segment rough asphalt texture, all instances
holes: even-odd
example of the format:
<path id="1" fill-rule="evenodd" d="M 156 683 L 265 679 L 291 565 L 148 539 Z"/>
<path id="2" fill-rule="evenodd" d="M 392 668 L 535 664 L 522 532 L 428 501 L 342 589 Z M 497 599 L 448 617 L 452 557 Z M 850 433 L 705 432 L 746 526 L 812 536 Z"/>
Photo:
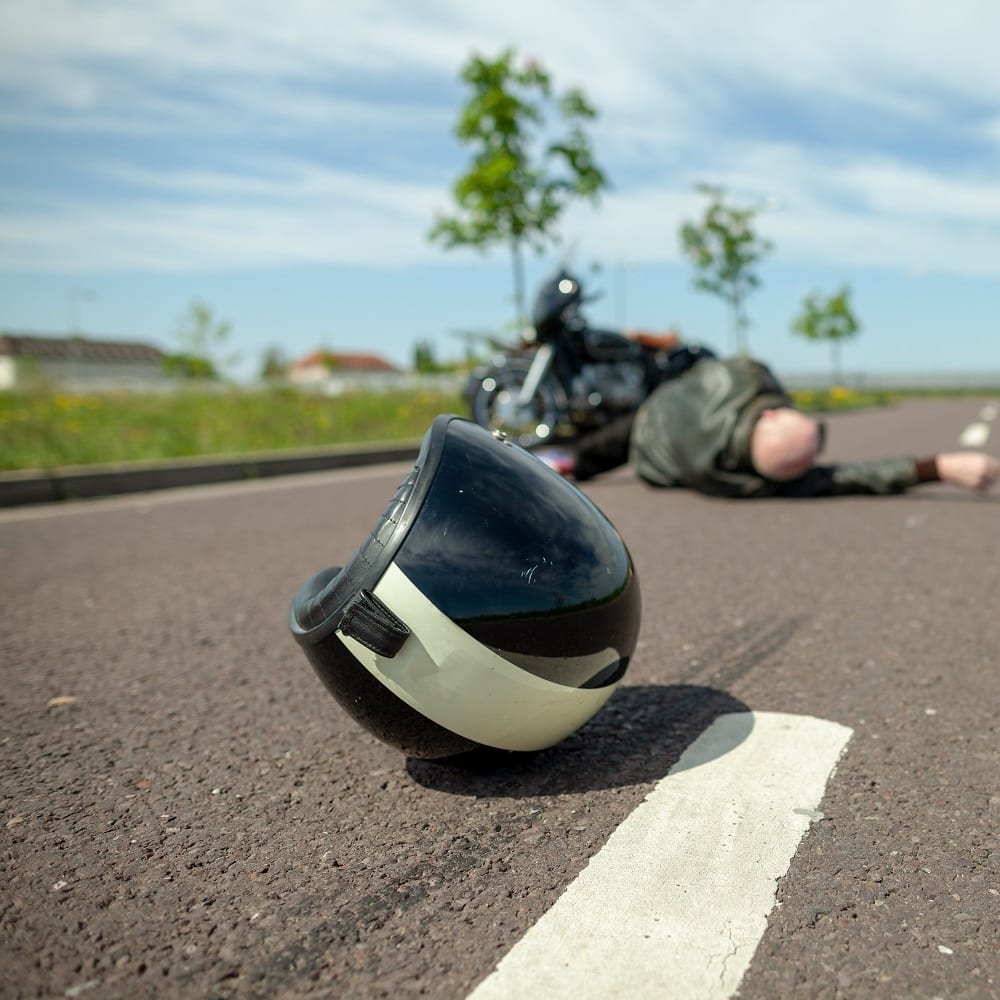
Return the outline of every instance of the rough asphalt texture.
<path id="1" fill-rule="evenodd" d="M 0 512 L 2 584 L 0 993 L 5 997 L 464 996 L 537 920 L 700 731 L 718 714 L 747 708 L 808 714 L 849 725 L 855 732 L 814 823 L 777 890 L 778 902 L 739 995 L 746 1000 L 777 997 L 994 997 L 1000 995 L 997 710 L 1000 705 L 1000 493 L 979 499 L 936 485 L 899 498 L 738 502 L 647 489 L 623 470 L 586 486 L 630 544 L 643 588 L 645 624 L 624 687 L 592 722 L 558 747 L 527 758 L 483 758 L 462 766 L 409 760 L 360 731 L 326 694 L 286 630 L 285 609 L 301 581 L 325 564 L 344 561 L 368 532 L 409 465 Z M 831 458 L 951 449 L 982 403 L 951 399 L 831 418 Z"/>

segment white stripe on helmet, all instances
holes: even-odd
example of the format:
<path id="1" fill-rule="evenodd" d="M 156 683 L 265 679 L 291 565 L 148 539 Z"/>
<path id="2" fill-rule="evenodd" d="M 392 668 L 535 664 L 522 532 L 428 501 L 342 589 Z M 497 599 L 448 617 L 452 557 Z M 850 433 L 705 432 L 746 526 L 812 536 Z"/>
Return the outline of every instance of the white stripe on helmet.
<path id="1" fill-rule="evenodd" d="M 581 726 L 608 700 L 616 685 L 592 689 L 574 688 L 552 683 L 514 665 L 470 636 L 430 602 L 395 563 L 391 563 L 372 592 L 412 629 L 412 633 L 393 658 L 383 657 L 338 630 L 337 636 L 364 667 L 389 690 L 427 718 L 460 736 L 492 747 L 518 751 L 538 750 L 555 744 Z M 609 663 L 617 654 L 609 650 Z"/>

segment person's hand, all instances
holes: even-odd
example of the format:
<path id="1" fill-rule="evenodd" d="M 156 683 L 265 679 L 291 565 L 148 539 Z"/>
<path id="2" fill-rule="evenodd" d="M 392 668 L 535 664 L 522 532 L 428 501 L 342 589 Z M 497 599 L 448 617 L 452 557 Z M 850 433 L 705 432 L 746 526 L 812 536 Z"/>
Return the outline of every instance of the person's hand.
<path id="1" fill-rule="evenodd" d="M 1000 475 L 1000 462 L 988 455 L 976 452 L 956 452 L 937 455 L 937 468 L 940 479 L 949 484 L 977 492 L 983 492 L 989 489 Z"/>

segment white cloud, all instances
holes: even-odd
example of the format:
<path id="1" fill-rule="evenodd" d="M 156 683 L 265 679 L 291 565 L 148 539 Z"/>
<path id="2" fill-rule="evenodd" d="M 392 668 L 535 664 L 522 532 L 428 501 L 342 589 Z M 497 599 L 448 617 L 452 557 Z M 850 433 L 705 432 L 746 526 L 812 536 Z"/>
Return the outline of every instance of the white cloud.
<path id="1" fill-rule="evenodd" d="M 766 85 L 788 91 L 843 98 L 918 115 L 935 111 L 939 95 L 960 96 L 988 105 L 1000 98 L 1000 70 L 993 41 L 1000 36 L 1000 7 L 988 0 L 958 0 L 945 8 L 888 0 L 878 3 L 851 0 L 825 5 L 766 0 L 750 5 L 722 1 L 677 6 L 634 2 L 577 4 L 570 16 L 562 3 L 512 0 L 502 5 L 472 5 L 455 0 L 416 4 L 379 0 L 338 4 L 335 10 L 315 0 L 288 0 L 278 9 L 262 0 L 239 3 L 164 0 L 152 6 L 117 0 L 80 4 L 70 0 L 6 0 L 0 19 L 0 83 L 23 90 L 33 104 L 95 110 L 114 99 L 121 72 L 150 87 L 194 79 L 207 94 L 231 80 L 355 82 L 418 73 L 451 80 L 470 50 L 494 51 L 508 44 L 542 56 L 560 80 L 582 83 L 608 114 L 643 121 L 656 109 L 679 113 L 724 99 L 725 88 Z"/>
<path id="2" fill-rule="evenodd" d="M 14 270 L 77 270 L 146 268 L 156 270 L 194 270 L 296 263 L 350 263 L 392 267 L 441 260 L 441 249 L 427 243 L 426 234 L 437 209 L 447 207 L 447 193 L 438 185 L 393 182 L 360 173 L 319 168 L 310 163 L 276 158 L 257 164 L 254 174 L 192 169 L 169 174 L 120 165 L 111 174 L 132 194 L 115 204 L 95 205 L 80 198 L 0 217 L 0 266 Z M 775 241 L 777 259 L 887 268 L 904 272 L 932 272 L 1000 277 L 1000 186 L 979 180 L 962 181 L 884 162 L 860 161 L 835 168 L 788 149 L 763 146 L 743 150 L 739 172 L 716 171 L 711 178 L 747 199 L 776 198 L 780 207 L 761 212 L 760 231 Z M 598 209 L 575 205 L 563 226 L 567 243 L 594 257 L 652 262 L 679 259 L 677 229 L 682 220 L 696 217 L 704 202 L 684 181 L 606 194 Z M 846 194 L 856 207 L 848 210 L 837 204 Z"/>
<path id="3" fill-rule="evenodd" d="M 862 196 L 870 209 L 878 215 L 903 216 L 915 219 L 937 219 L 945 223 L 952 221 L 966 223 L 1000 225 L 1000 183 L 996 179 L 964 178 L 936 175 L 928 171 L 886 161 L 874 161 L 849 165 L 839 171 L 834 180 L 837 184 Z"/>
<path id="4" fill-rule="evenodd" d="M 186 271 L 303 263 L 336 263 L 391 267 L 437 258 L 440 253 L 425 242 L 439 194 L 438 188 L 382 182 L 367 175 L 318 170 L 295 164 L 276 165 L 272 175 L 255 177 L 196 171 L 164 175 L 124 168 L 117 172 L 120 180 L 145 193 L 100 206 L 83 199 L 67 199 L 28 211 L 9 212 L 0 218 L 0 267 L 11 270 L 66 271 L 123 270 Z"/>
<path id="5" fill-rule="evenodd" d="M 164 173 L 124 166 L 111 169 L 110 174 L 116 178 L 138 188 L 162 193 L 185 194 L 201 202 L 223 195 L 232 197 L 244 207 L 257 203 L 283 204 L 297 212 L 308 211 L 312 205 L 324 210 L 340 202 L 405 219 L 427 221 L 441 192 L 437 186 L 383 180 L 369 174 L 320 168 L 310 163 L 272 157 L 255 163 L 254 173 L 229 173 L 205 170 Z"/>
<path id="6" fill-rule="evenodd" d="M 904 273 L 934 273 L 1000 277 L 1000 180 L 977 177 L 960 177 L 864 156 L 837 164 L 786 145 L 759 144 L 721 150 L 717 164 L 705 164 L 701 175 L 726 188 L 743 202 L 763 205 L 757 222 L 761 233 L 774 241 L 776 259 L 845 267 L 876 267 Z M 682 221 L 698 217 L 705 204 L 689 186 L 656 185 L 605 196 L 599 213 L 576 207 L 569 215 L 569 227 L 581 245 L 606 257 L 660 261 L 679 260 L 677 229 Z M 735 161 L 737 169 L 725 167 Z"/>
<path id="7" fill-rule="evenodd" d="M 0 10 L 0 129 L 93 140 L 75 165 L 125 187 L 113 196 L 19 189 L 17 209 L 0 216 L 0 264 L 9 269 L 219 268 L 299 261 L 403 265 L 442 257 L 424 238 L 436 210 L 449 204 L 443 161 L 457 101 L 457 69 L 473 48 L 492 53 L 507 45 L 541 56 L 559 84 L 581 84 L 602 111 L 596 134 L 599 161 L 637 180 L 607 194 L 599 212 L 575 207 L 564 231 L 612 256 L 675 258 L 677 224 L 698 210 L 693 181 L 715 179 L 743 198 L 779 197 L 785 208 L 761 219 L 785 257 L 994 276 L 1000 267 L 1000 118 L 1000 64 L 993 52 L 1000 29 L 1000 6 L 986 0 L 958 0 L 943 8 L 890 0 L 819 5 L 777 0 L 666 5 L 624 0 L 614 5 L 511 0 L 502 5 L 467 4 L 464 0 L 368 0 L 330 5 L 314 0 L 286 0 L 279 9 L 260 0 L 165 0 L 150 6 L 123 0 L 8 0 Z M 938 126 L 983 144 L 983 161 L 955 166 L 854 137 L 850 146 L 828 129 L 799 143 L 787 122 L 767 119 L 735 136 L 725 128 L 755 93 L 784 106 L 836 108 L 843 119 L 861 108 L 931 146 Z M 398 138 L 428 136 L 427 161 L 410 160 L 402 179 L 337 160 L 338 138 L 348 134 L 377 148 L 387 161 Z M 169 170 L 147 157 L 141 167 L 116 142 L 138 133 L 165 143 L 184 136 L 185 169 Z M 206 135 L 260 144 L 231 156 L 199 159 L 199 143 Z M 332 140 L 319 152 L 285 155 L 281 146 L 326 130 Z M 956 101 L 967 117 L 954 119 Z"/>

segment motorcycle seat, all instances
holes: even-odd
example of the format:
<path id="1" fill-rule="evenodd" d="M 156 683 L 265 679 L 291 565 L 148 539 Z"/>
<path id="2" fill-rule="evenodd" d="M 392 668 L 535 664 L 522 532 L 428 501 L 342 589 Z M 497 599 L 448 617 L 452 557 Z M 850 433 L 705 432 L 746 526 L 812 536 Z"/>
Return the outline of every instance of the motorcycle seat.
<path id="1" fill-rule="evenodd" d="M 670 350 L 679 346 L 681 342 L 680 336 L 676 332 L 670 331 L 656 332 L 641 330 L 625 330 L 625 336 L 636 343 L 641 347 L 653 350 Z"/>

